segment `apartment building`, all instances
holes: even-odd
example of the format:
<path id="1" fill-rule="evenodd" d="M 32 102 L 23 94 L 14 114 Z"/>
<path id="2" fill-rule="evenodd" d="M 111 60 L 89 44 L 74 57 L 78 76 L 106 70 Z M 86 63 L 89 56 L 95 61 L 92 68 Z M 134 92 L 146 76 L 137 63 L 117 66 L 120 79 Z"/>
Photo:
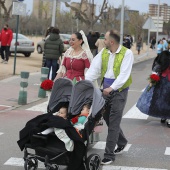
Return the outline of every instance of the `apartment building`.
<path id="1" fill-rule="evenodd" d="M 170 17 L 170 6 L 167 5 L 169 4 L 164 3 L 160 5 L 159 14 L 160 17 L 163 17 L 163 21 L 167 23 L 168 21 L 169 23 Z M 158 4 L 149 4 L 149 14 L 151 17 L 155 17 L 158 16 Z"/>

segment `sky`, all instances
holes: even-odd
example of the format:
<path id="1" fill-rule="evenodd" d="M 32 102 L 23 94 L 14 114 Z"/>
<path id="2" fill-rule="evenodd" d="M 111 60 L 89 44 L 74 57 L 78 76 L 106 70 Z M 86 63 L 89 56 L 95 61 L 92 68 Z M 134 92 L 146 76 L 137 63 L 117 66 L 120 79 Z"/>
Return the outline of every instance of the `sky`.
<path id="1" fill-rule="evenodd" d="M 169 5 L 167 6 L 170 6 L 170 0 L 124 0 L 125 6 L 127 6 L 132 10 L 137 10 L 141 13 L 145 13 L 148 12 L 149 8 L 149 4 L 158 4 L 158 1 L 160 1 L 160 5 L 161 4 L 165 3 Z M 123 0 L 108 0 L 109 4 L 110 4 L 116 8 L 118 8 L 121 4 Z M 32 11 L 33 1 L 34 0 L 24 0 L 24 3 L 28 4 L 27 5 L 27 12 L 28 10 Z M 101 5 L 103 1 L 104 0 L 94 0 L 94 2 L 97 6 L 101 6 Z M 66 8 L 64 3 L 61 3 L 61 10 L 66 10 Z M 80 2 L 80 0 L 72 0 L 69 2 Z"/>

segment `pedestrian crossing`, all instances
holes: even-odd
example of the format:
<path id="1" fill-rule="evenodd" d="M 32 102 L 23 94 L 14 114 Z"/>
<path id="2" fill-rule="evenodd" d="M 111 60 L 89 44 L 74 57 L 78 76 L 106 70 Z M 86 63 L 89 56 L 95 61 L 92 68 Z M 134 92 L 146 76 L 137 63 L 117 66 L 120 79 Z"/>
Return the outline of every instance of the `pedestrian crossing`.
<path id="1" fill-rule="evenodd" d="M 163 169 L 142 167 L 121 166 L 114 166 L 114 163 L 110 165 L 105 165 L 101 167 L 101 170 L 169 170 L 167 169 Z M 149 116 L 146 115 L 142 113 L 136 108 L 136 103 L 123 117 L 123 119 L 136 119 L 147 120 Z M 11 157 L 4 163 L 4 166 L 9 166 L 22 167 L 24 166 L 24 162 L 23 158 Z M 43 113 L 46 113 L 48 102 L 44 102 L 35 106 L 29 108 L 26 110 L 35 111 L 39 111 Z M 95 143 L 93 147 L 91 148 L 95 150 L 103 153 L 105 148 L 106 142 L 102 141 L 98 141 L 100 142 Z M 128 159 L 128 154 L 126 154 L 127 152 L 135 147 L 135 144 L 128 144 L 124 150 L 125 154 L 125 158 L 127 156 Z M 169 157 L 170 155 L 170 147 L 165 147 L 163 150 L 162 155 Z M 44 169 L 44 163 L 40 162 L 39 163 L 39 167 L 40 169 Z M 0 135 L 2 135 L 5 133 L 1 132 L 0 131 Z M 61 169 L 62 170 L 65 168 Z"/>
<path id="2" fill-rule="evenodd" d="M 118 166 L 107 165 L 103 166 L 102 170 L 169 170 L 167 169 L 162 169 L 148 168 L 137 167 L 133 167 L 119 166 Z"/>
<path id="3" fill-rule="evenodd" d="M 105 165 L 100 169 L 103 170 L 169 170 L 167 169 L 163 169 L 151 168 L 135 167 L 119 166 L 109 165 Z M 9 166 L 24 167 L 24 162 L 23 158 L 11 157 L 11 158 L 7 160 L 4 164 L 5 166 Z M 97 142 L 92 148 L 93 149 L 97 149 L 102 150 L 100 149 L 104 150 L 106 143 L 107 142 L 101 141 Z M 124 150 L 124 152 L 128 152 L 129 150 L 132 146 L 132 144 L 127 144 L 127 145 Z M 38 164 L 38 168 L 43 169 L 44 169 L 44 163 L 39 161 Z M 167 147 L 164 154 L 166 155 L 170 155 L 170 147 Z M 65 168 L 65 166 L 60 166 L 61 170 L 64 170 Z"/>
<path id="4" fill-rule="evenodd" d="M 167 169 L 163 169 L 151 168 L 135 167 L 119 166 L 107 165 L 103 165 L 105 166 L 102 166 L 101 170 L 169 170 Z M 15 158 L 13 157 L 11 158 L 7 161 L 6 161 L 4 165 L 12 166 L 23 167 L 24 167 L 24 162 L 23 158 Z M 44 163 L 43 163 L 39 161 L 38 164 L 38 168 L 40 169 L 44 169 Z M 60 166 L 60 169 L 62 170 L 66 170 L 66 166 Z"/>
<path id="5" fill-rule="evenodd" d="M 141 112 L 139 110 L 136 106 L 136 103 L 123 117 L 123 118 L 130 119 L 140 119 L 147 120 L 149 116 L 144 114 Z M 42 111 L 40 112 L 45 113 L 47 112 L 47 108 L 48 102 L 44 102 L 42 103 L 37 105 L 29 108 L 26 110 L 35 111 Z"/>
<path id="6" fill-rule="evenodd" d="M 0 132 L 0 135 L 3 135 L 5 133 Z"/>

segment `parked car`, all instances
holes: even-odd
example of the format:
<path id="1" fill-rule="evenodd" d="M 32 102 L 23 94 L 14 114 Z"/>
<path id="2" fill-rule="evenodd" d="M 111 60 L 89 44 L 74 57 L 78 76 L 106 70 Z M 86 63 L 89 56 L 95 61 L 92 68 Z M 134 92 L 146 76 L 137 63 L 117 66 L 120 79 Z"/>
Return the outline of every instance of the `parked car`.
<path id="1" fill-rule="evenodd" d="M 21 53 L 25 55 L 25 57 L 30 57 L 31 53 L 33 53 L 35 49 L 34 44 L 34 42 L 27 37 L 22 34 L 18 34 L 17 43 L 17 53 Z M 13 33 L 13 37 L 10 48 L 10 53 L 15 53 L 15 49 L 16 37 L 16 33 Z"/>
<path id="2" fill-rule="evenodd" d="M 69 42 L 71 35 L 69 34 L 60 34 L 60 37 L 64 44 L 64 51 L 65 51 L 70 47 Z M 45 38 L 43 39 L 39 42 L 37 44 L 37 51 L 40 55 L 43 51 L 44 53 L 44 50 Z"/>

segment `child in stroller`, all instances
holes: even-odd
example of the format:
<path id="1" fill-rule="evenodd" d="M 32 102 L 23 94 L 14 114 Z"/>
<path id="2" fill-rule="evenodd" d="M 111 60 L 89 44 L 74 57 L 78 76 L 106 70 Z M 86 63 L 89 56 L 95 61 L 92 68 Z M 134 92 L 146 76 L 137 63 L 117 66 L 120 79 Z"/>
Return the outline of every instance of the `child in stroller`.
<path id="1" fill-rule="evenodd" d="M 91 105 L 88 103 L 84 105 L 81 111 L 81 113 L 77 116 L 71 119 L 71 122 L 76 129 L 80 136 L 82 137 L 79 131 L 80 130 L 84 128 L 82 125 L 83 125 L 87 118 L 88 117 Z M 53 115 L 61 117 L 65 119 L 67 119 L 67 109 L 69 108 L 62 106 L 64 107 L 61 107 L 59 111 L 53 114 Z M 51 128 L 53 127 L 49 128 L 37 134 L 48 135 L 50 133 L 54 132 L 56 128 Z"/>
<path id="2" fill-rule="evenodd" d="M 52 92 L 48 106 L 49 113 L 47 114 L 41 115 L 29 121 L 24 129 L 20 131 L 20 139 L 17 143 L 22 151 L 24 148 L 24 156 L 25 164 L 24 166 L 25 170 L 38 169 L 38 160 L 43 161 L 47 170 L 58 170 L 60 165 L 68 165 L 68 170 L 85 170 L 83 169 L 91 170 L 95 169 L 98 170 L 100 166 L 100 156 L 96 154 L 92 154 L 87 157 L 87 151 L 89 142 L 89 138 L 88 138 L 96 124 L 100 119 L 102 115 L 105 102 L 100 91 L 100 90 L 94 88 L 93 84 L 89 81 L 85 80 L 78 82 L 74 87 L 70 80 L 65 78 L 61 78 L 55 82 L 53 87 Z M 30 135 L 34 139 L 38 139 L 32 134 L 36 134 L 48 128 L 52 127 L 64 129 L 69 138 L 74 141 L 74 149 L 72 152 L 68 152 L 65 147 L 63 142 L 60 141 L 56 136 L 52 134 L 46 135 L 47 137 L 41 139 L 41 141 L 45 141 L 42 146 L 37 143 L 32 143 L 30 139 Z M 70 122 L 70 119 L 75 117 L 80 114 L 82 107 L 90 101 L 92 101 L 92 106 L 89 114 L 84 124 L 83 123 L 84 129 L 81 131 L 82 139 L 79 135 L 75 129 Z M 69 115 L 67 120 L 60 117 L 52 114 L 58 110 L 64 105 L 69 102 L 69 107 L 68 111 Z M 35 150 L 35 154 L 29 153 L 28 151 L 29 147 Z M 87 141 L 86 144 L 83 142 Z M 27 134 L 23 133 L 27 132 Z"/>

